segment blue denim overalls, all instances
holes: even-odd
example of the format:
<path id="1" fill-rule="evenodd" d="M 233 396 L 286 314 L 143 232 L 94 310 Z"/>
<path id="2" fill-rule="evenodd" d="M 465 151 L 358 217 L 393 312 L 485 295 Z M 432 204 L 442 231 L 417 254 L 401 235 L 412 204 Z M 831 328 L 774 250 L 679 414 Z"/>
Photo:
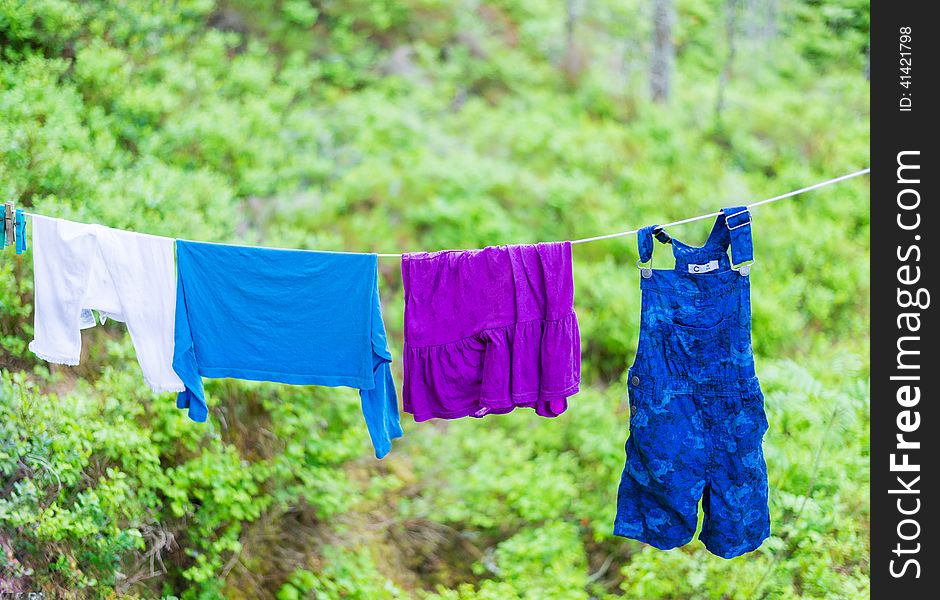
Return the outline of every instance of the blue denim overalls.
<path id="1" fill-rule="evenodd" d="M 692 247 L 672 238 L 658 225 L 639 230 L 638 241 L 641 264 L 652 259 L 653 235 L 662 243 L 672 242 L 676 265 L 674 270 L 641 267 L 642 312 L 637 356 L 629 372 L 628 388 L 631 407 L 630 434 L 625 446 L 627 458 L 619 489 L 614 534 L 636 539 L 661 549 L 671 549 L 689 543 L 696 530 L 698 501 L 702 501 L 705 521 L 699 537 L 710 552 L 727 559 L 756 549 L 769 534 L 768 485 L 761 440 L 768 426 L 751 349 L 749 263 L 753 258 L 750 215 L 744 206 L 723 209 L 703 247 Z"/>

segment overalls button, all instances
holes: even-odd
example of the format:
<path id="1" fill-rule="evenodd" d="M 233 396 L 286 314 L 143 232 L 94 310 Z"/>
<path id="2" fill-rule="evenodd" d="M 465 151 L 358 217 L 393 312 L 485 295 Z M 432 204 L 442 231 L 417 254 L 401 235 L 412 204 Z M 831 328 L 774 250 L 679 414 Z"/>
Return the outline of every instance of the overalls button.
<path id="1" fill-rule="evenodd" d="M 631 406 L 631 416 L 636 416 L 637 410 L 637 408 L 635 404 L 634 404 L 632 405 Z"/>
<path id="2" fill-rule="evenodd" d="M 634 386 L 639 386 L 640 382 L 640 378 L 636 375 L 633 375 L 631 379 L 631 384 Z"/>

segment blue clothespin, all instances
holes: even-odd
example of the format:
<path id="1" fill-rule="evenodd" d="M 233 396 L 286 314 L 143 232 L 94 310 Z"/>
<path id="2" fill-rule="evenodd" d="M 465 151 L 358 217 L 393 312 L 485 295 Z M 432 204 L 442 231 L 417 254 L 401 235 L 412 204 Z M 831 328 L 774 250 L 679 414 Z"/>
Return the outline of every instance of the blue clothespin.
<path id="1" fill-rule="evenodd" d="M 16 254 L 21 254 L 26 251 L 27 247 L 26 234 L 26 215 L 22 209 L 15 209 L 15 223 L 14 227 L 15 241 L 15 250 Z"/>

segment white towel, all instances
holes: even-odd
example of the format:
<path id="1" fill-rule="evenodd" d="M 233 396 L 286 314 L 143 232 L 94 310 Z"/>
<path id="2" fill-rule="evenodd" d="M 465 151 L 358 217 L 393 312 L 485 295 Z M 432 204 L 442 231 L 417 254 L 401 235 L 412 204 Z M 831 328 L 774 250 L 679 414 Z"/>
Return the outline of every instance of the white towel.
<path id="1" fill-rule="evenodd" d="M 128 232 L 97 225 L 82 224 L 59 219 L 36 216 L 32 218 L 32 247 L 35 283 L 35 336 L 28 348 L 48 362 L 70 365 L 79 364 L 81 349 L 81 329 L 96 325 L 92 310 L 97 310 L 102 322 L 107 318 L 125 322 L 147 383 L 155 392 L 178 392 L 186 389 L 172 367 L 176 295 L 176 275 L 174 261 L 174 239 Z"/>

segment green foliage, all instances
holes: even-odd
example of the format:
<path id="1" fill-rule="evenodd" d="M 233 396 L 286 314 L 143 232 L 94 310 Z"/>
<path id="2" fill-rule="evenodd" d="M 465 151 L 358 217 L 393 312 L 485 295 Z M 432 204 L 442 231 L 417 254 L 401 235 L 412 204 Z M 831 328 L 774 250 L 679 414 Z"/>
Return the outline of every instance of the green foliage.
<path id="1" fill-rule="evenodd" d="M 771 196 L 867 165 L 869 86 L 863 76 L 869 24 L 868 4 L 859 0 L 739 3 L 737 53 L 717 115 L 718 78 L 727 58 L 726 1 L 677 1 L 676 70 L 669 104 L 648 102 L 649 5 L 638 0 L 577 1 L 571 39 L 566 38 L 565 3 L 548 0 L 449 2 L 438 0 L 124 0 L 0 0 L 0 194 L 40 213 L 177 237 L 288 247 L 378 251 L 449 248 L 582 237 L 678 219 Z M 754 339 L 771 427 L 764 444 L 770 473 L 773 536 L 757 552 L 728 562 L 707 554 L 698 542 L 667 553 L 610 535 L 628 420 L 623 378 L 636 350 L 639 307 L 634 237 L 576 247 L 576 302 L 584 345 L 583 388 L 558 420 L 525 413 L 440 424 L 410 424 L 387 460 L 374 461 L 354 391 L 231 381 L 208 381 L 211 417 L 206 425 L 191 423 L 167 397 L 148 392 L 121 323 L 85 331 L 83 364 L 73 369 L 45 365 L 29 353 L 32 306 L 31 256 L 3 252 L 0 266 L 0 591 L 41 589 L 60 597 L 541 599 L 546 598 L 854 598 L 868 595 L 868 189 L 861 178 L 754 211 L 757 264 L 752 272 Z M 394 349 L 402 342 L 401 286 L 396 262 L 380 263 L 385 316 Z M 699 222 L 671 232 L 692 243 L 704 239 L 711 223 Z M 656 267 L 670 266 L 668 252 L 656 247 Z"/>
<path id="2" fill-rule="evenodd" d="M 293 600 L 310 597 L 343 598 L 366 598 L 378 600 L 393 600 L 406 597 L 401 590 L 381 574 L 367 548 L 354 550 L 338 547 L 327 546 L 323 548 L 321 564 L 317 566 L 316 571 L 301 569 L 293 573 L 288 581 L 277 592 L 277 600 Z"/>

